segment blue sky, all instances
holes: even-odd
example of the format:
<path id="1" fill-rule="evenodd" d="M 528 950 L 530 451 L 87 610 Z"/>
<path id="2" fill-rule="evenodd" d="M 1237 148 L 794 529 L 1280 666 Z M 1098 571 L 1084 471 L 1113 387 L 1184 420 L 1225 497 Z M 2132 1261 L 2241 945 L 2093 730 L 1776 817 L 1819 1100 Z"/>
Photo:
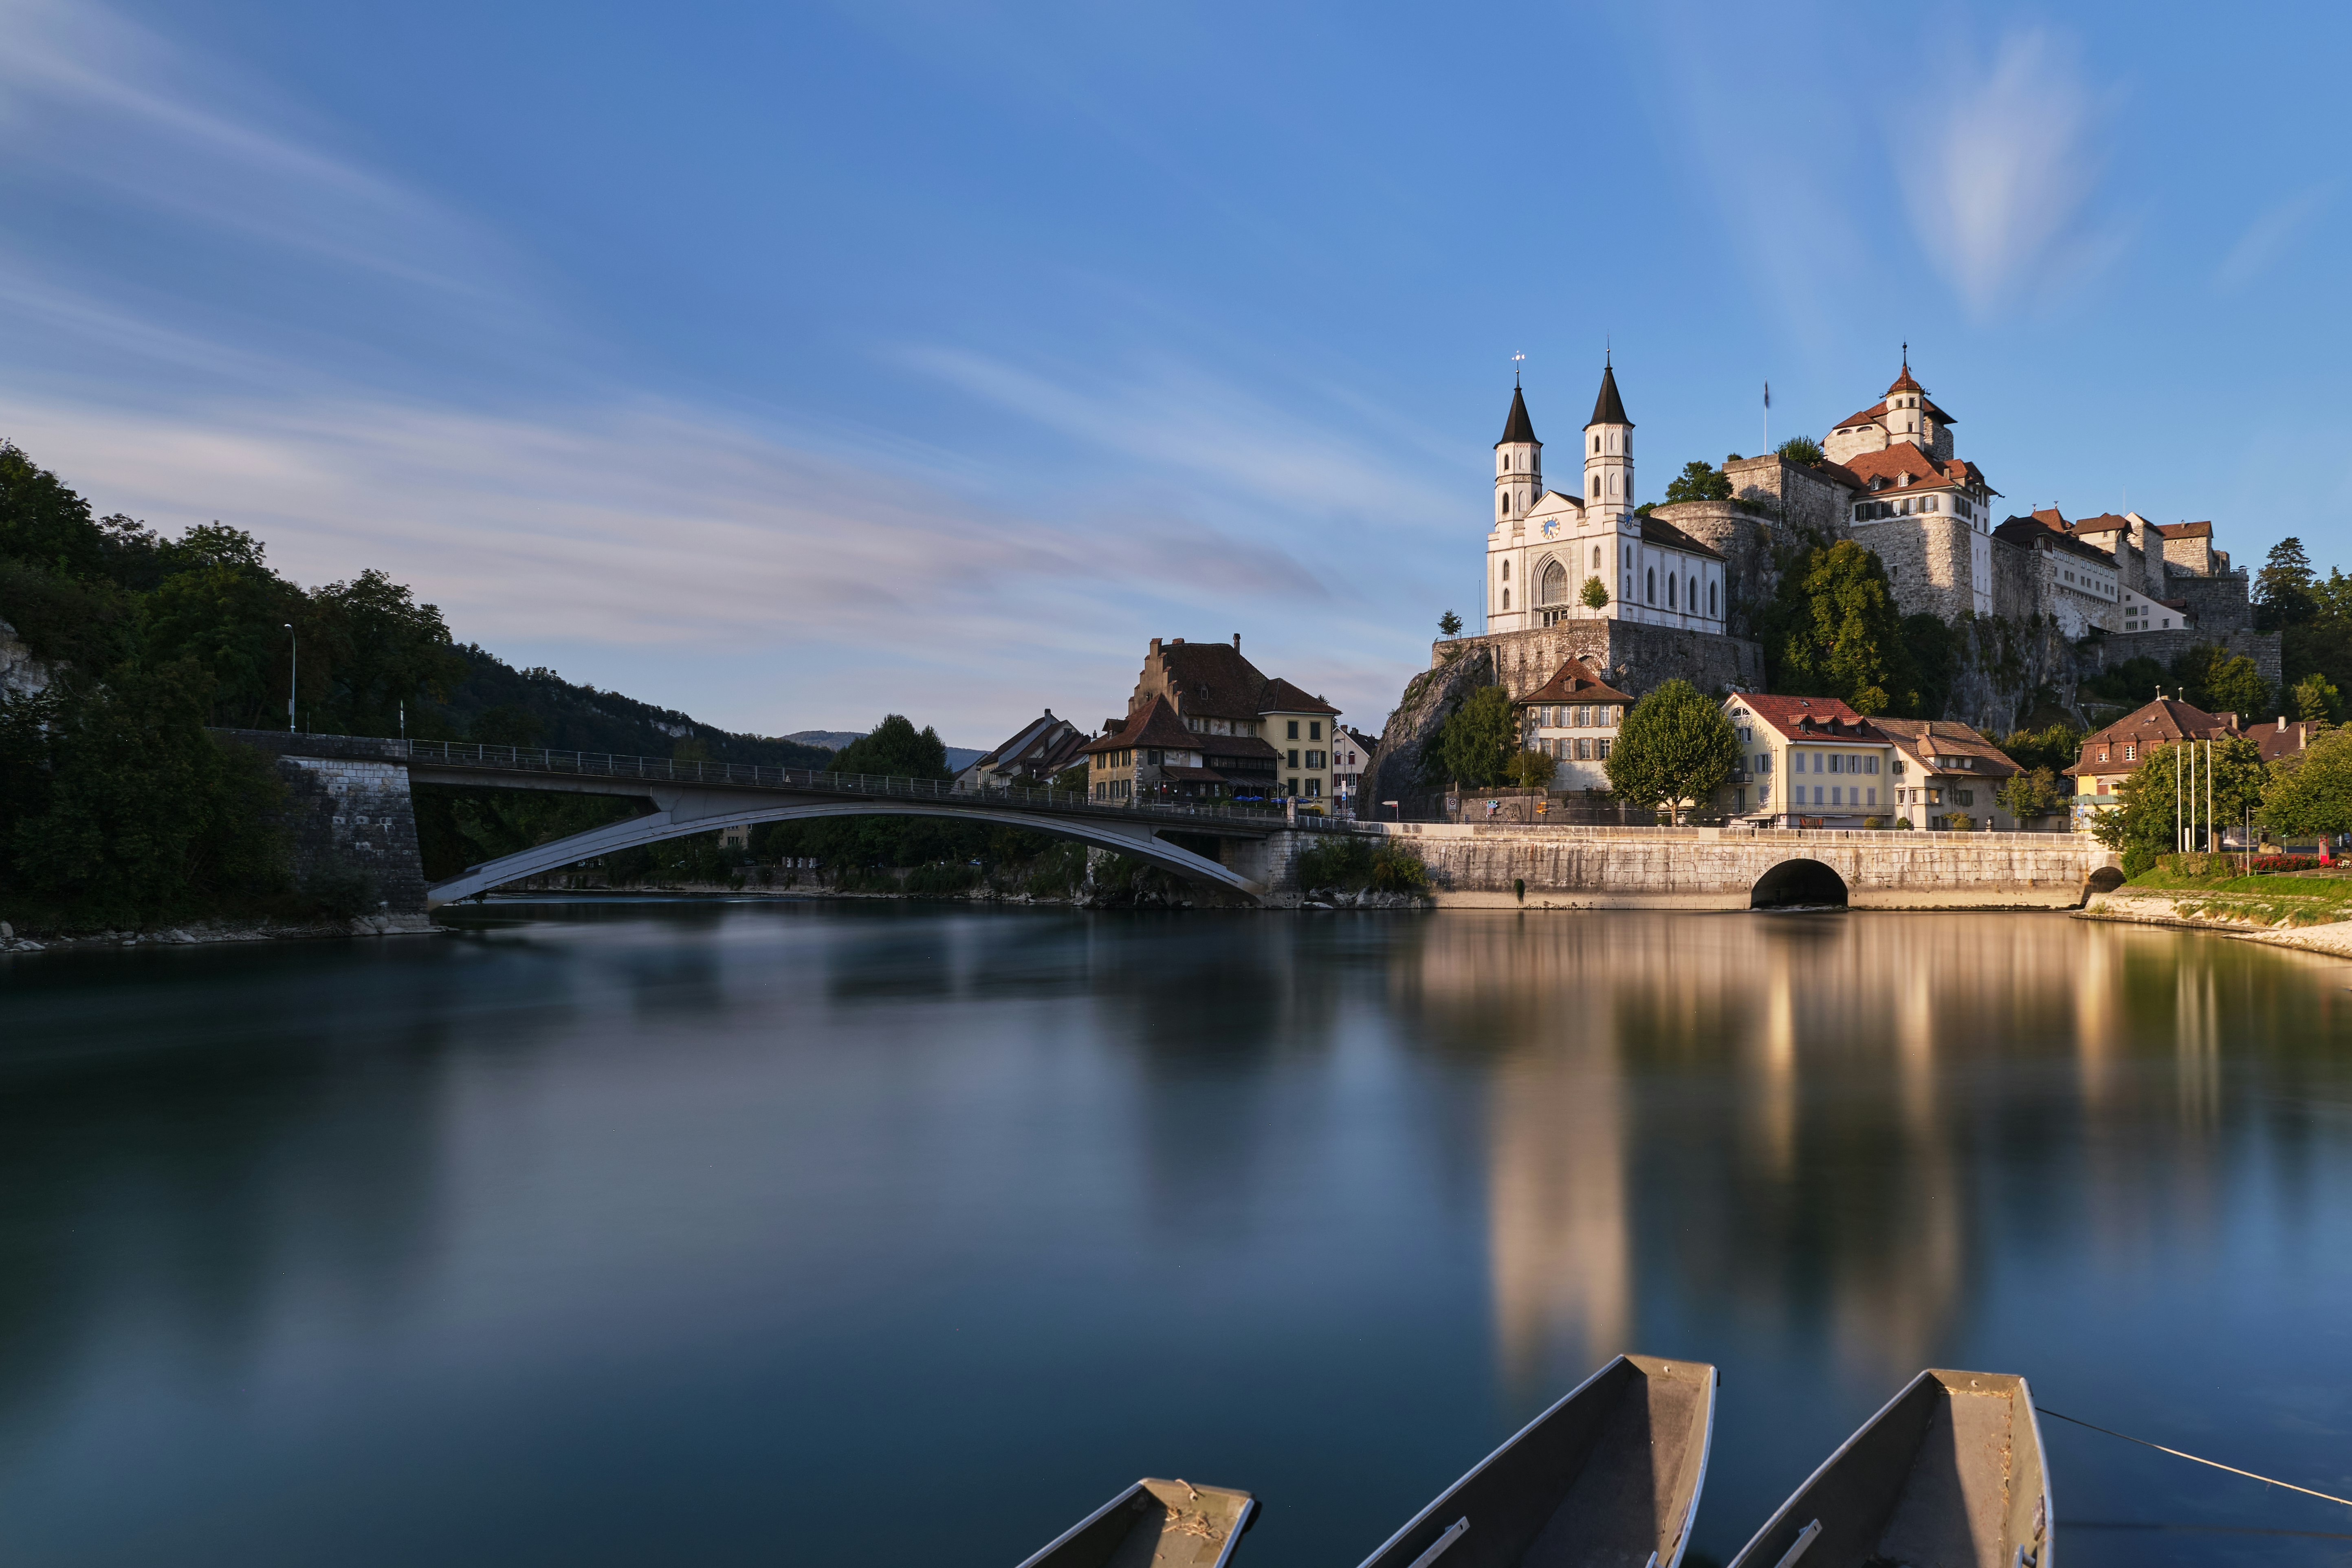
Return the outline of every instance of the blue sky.
<path id="1" fill-rule="evenodd" d="M 1492 457 L 1519 351 L 1538 433 L 1570 455 L 1609 341 L 1642 442 L 1646 500 L 1688 458 L 1758 450 L 1766 377 L 1776 441 L 1870 404 L 1895 374 L 1898 342 L 2008 504 L 2210 519 L 2241 563 L 2298 533 L 2322 564 L 2348 564 L 2342 69 L 2352 13 L 2134 7 L 1570 6 L 751 6 L 0 4 L 0 429 L 94 500 L 168 528 L 216 518 L 261 533 L 279 567 L 311 584 L 382 565 L 443 606 L 459 637 L 740 729 L 860 728 L 900 710 L 961 744 L 989 744 L 1043 706 L 1088 724 L 1121 710 L 1150 635 L 1223 638 L 1377 728 L 1449 606 L 1475 619 Z"/>

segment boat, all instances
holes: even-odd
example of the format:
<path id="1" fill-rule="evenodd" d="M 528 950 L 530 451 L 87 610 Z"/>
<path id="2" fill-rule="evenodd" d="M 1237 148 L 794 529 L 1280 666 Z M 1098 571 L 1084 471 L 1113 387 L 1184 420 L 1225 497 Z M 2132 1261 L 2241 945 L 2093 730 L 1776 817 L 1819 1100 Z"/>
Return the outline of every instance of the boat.
<path id="1" fill-rule="evenodd" d="M 1622 1354 L 1561 1399 L 1451 1487 L 1366 1560 L 1361 1568 L 1673 1568 L 1682 1561 L 1705 1479 L 1718 1377 L 1712 1364 Z"/>
<path id="2" fill-rule="evenodd" d="M 2027 1380 L 2011 1374 L 1931 1369 L 1921 1373 L 1832 1455 L 1734 1559 L 1730 1568 L 2051 1568 L 2053 1525 L 2043 1447 Z"/>
<path id="3" fill-rule="evenodd" d="M 1224 1568 L 1257 1506 L 1250 1492 L 1192 1484 L 1184 1480 L 1145 1478 L 1136 1482 L 1021 1564 L 1019 1568 Z"/>

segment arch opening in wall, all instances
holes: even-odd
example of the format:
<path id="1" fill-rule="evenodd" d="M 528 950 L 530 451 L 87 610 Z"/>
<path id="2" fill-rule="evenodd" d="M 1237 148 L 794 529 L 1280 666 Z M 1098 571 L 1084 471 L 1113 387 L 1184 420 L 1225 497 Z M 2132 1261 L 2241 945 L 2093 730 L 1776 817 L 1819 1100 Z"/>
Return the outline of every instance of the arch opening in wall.
<path id="1" fill-rule="evenodd" d="M 2109 892 L 2123 885 L 2126 879 L 2121 868 L 2110 865 L 2098 868 L 2091 872 L 2087 880 L 2086 892 L 2093 895 Z"/>
<path id="2" fill-rule="evenodd" d="M 1546 563 L 1540 571 L 1538 604 L 1544 605 L 1564 604 L 1568 598 L 1568 575 L 1563 565 L 1557 559 Z"/>
<path id="3" fill-rule="evenodd" d="M 1751 888 L 1750 909 L 1844 908 L 1849 904 L 1847 883 L 1833 868 L 1817 860 L 1800 858 L 1782 862 L 1768 870 Z"/>

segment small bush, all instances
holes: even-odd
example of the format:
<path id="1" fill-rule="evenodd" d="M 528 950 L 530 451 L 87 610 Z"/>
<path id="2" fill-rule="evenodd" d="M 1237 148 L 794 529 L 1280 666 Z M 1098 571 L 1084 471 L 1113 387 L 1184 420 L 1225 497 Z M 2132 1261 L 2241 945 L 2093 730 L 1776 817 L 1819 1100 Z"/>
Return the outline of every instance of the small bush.
<path id="1" fill-rule="evenodd" d="M 303 879 L 302 895 L 320 913 L 341 921 L 378 912 L 382 904 L 374 875 L 366 868 L 344 865 L 319 868 Z"/>
<path id="2" fill-rule="evenodd" d="M 905 891 L 917 897 L 949 897 L 966 891 L 977 884 L 981 874 L 971 867 L 941 862 L 917 867 L 907 873 L 903 885 Z"/>
<path id="3" fill-rule="evenodd" d="M 1372 857 L 1370 885 L 1375 890 L 1391 893 L 1423 894 L 1430 889 L 1431 879 L 1426 867 L 1413 852 L 1402 845 L 1385 843 Z"/>

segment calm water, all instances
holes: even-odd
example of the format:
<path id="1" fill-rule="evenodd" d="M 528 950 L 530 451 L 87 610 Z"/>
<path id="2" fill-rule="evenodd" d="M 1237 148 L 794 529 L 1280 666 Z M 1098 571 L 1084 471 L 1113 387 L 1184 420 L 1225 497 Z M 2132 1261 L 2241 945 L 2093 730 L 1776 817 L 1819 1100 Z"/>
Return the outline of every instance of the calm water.
<path id="1" fill-rule="evenodd" d="M 1267 1506 L 1240 1563 L 1347 1568 L 1527 1417 L 1620 1348 L 1720 1363 L 1725 1382 L 1697 1548 L 1724 1559 L 1836 1442 L 1925 1364 L 2024 1372 L 2045 1405 L 2304 1484 L 2352 1496 L 2352 967 L 2210 938 L 2031 915 L 1150 916 L 652 902 L 488 906 L 457 934 L 405 942 L 43 956 L 0 966 L 0 1563 L 50 1564 L 1013 1563 L 1140 1473 L 1252 1488 Z M 2352 1513 L 2048 1422 L 2065 1564 L 2352 1562 Z"/>

